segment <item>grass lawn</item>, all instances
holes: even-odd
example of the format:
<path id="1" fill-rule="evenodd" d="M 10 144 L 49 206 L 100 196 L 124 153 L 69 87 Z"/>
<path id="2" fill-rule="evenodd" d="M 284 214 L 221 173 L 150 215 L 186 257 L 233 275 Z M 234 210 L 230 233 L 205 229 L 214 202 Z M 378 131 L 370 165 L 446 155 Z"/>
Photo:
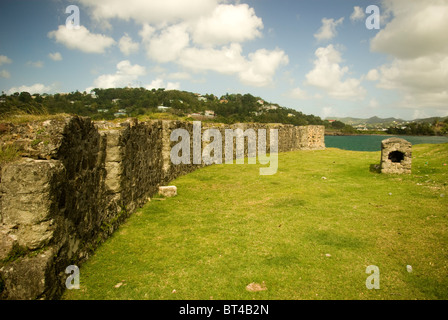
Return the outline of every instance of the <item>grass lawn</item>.
<path id="1" fill-rule="evenodd" d="M 279 172 L 272 176 L 259 176 L 259 165 L 214 165 L 179 178 L 171 183 L 178 187 L 178 196 L 161 201 L 155 199 L 133 215 L 80 269 L 81 290 L 67 290 L 62 299 L 139 299 L 162 300 L 193 299 L 238 300 L 363 299 L 448 299 L 448 165 L 448 144 L 438 145 L 419 145 L 413 147 L 413 175 L 383 175 L 370 171 L 370 166 L 380 162 L 380 152 L 356 152 L 333 149 L 322 151 L 302 151 L 279 154 Z M 380 289 L 366 289 L 366 268 L 372 265 L 379 267 Z M 266 290 L 255 292 L 246 291 L 246 286 L 253 282 L 265 285 Z M 412 272 L 407 272 L 407 265 L 412 266 Z"/>

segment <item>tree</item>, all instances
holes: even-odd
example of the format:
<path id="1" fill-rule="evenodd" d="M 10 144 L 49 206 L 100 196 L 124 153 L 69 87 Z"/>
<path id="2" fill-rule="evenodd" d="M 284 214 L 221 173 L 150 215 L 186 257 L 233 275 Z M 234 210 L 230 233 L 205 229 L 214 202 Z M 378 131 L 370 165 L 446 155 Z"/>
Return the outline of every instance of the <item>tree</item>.
<path id="1" fill-rule="evenodd" d="M 19 96 L 19 101 L 24 103 L 28 103 L 32 101 L 32 98 L 30 93 L 26 92 L 21 92 Z"/>
<path id="2" fill-rule="evenodd" d="M 344 129 L 345 125 L 343 122 L 337 120 L 333 122 L 332 121 L 331 127 L 334 129 Z"/>

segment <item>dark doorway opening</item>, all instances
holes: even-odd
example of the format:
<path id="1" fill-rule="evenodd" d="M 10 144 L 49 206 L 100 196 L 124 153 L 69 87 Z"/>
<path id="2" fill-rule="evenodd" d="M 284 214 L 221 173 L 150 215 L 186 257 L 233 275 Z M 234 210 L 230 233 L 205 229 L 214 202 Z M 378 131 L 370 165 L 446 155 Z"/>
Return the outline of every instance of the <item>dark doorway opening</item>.
<path id="1" fill-rule="evenodd" d="M 394 163 L 399 163 L 404 160 L 404 153 L 403 153 L 399 151 L 394 151 L 390 153 L 388 158 Z"/>

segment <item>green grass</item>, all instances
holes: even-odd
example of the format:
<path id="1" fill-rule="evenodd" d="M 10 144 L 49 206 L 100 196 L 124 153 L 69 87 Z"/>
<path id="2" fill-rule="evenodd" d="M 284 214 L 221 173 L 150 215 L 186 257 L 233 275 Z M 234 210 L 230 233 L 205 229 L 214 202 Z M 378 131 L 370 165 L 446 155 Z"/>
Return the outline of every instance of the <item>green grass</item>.
<path id="1" fill-rule="evenodd" d="M 62 120 L 67 117 L 71 115 L 63 113 L 50 115 L 52 114 L 30 114 L 23 112 L 18 111 L 13 114 L 7 113 L 0 115 L 0 122 L 5 123 L 10 123 L 16 125 L 24 124 L 32 122 L 42 122 L 48 120 Z"/>
<path id="2" fill-rule="evenodd" d="M 62 299 L 198 299 L 202 300 L 243 299 L 277 299 L 281 300 L 320 299 L 391 299 L 448 299 L 448 195 L 447 191 L 448 171 L 448 144 L 414 146 L 413 175 L 383 175 L 369 171 L 370 164 L 379 163 L 380 152 L 355 152 L 332 149 L 321 151 L 302 151 L 279 154 L 279 172 L 272 176 L 259 176 L 259 165 L 213 165 L 182 177 L 171 183 L 178 187 L 178 196 L 164 201 L 153 201 L 137 212 L 81 267 L 81 290 L 66 291 Z M 380 290 L 367 290 L 365 269 L 372 264 L 380 268 Z M 245 288 L 249 283 L 264 281 L 268 290 L 250 293 Z M 413 273 L 406 272 L 406 265 L 412 265 Z M 121 281 L 123 286 L 114 288 Z"/>
<path id="3" fill-rule="evenodd" d="M 6 164 L 14 161 L 20 158 L 20 153 L 17 147 L 16 147 L 12 145 L 0 145 L 0 169 Z"/>

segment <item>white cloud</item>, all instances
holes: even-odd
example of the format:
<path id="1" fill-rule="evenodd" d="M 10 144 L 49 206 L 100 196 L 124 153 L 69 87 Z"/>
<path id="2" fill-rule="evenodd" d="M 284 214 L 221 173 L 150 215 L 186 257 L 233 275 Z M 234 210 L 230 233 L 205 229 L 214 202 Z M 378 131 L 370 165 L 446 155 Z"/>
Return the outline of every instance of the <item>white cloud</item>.
<path id="1" fill-rule="evenodd" d="M 261 48 L 243 56 L 242 43 L 255 39 L 262 36 L 263 23 L 261 18 L 257 17 L 253 8 L 246 4 L 232 3 L 222 0 L 195 0 L 187 1 L 181 0 L 147 1 L 130 0 L 126 1 L 110 0 L 101 0 L 95 1 L 77 0 L 83 4 L 94 19 L 108 21 L 112 19 L 131 20 L 141 25 L 140 35 L 147 58 L 158 63 L 175 63 L 188 71 L 199 72 L 213 71 L 223 74 L 237 76 L 243 83 L 254 86 L 266 86 L 272 84 L 276 71 L 280 66 L 288 63 L 288 56 L 281 49 L 269 50 Z M 127 39 L 122 39 L 119 44 L 125 55 Z"/>
<path id="2" fill-rule="evenodd" d="M 351 20 L 354 22 L 358 21 L 363 20 L 365 19 L 366 15 L 363 8 L 359 7 L 360 6 L 355 6 L 354 9 L 353 13 L 351 14 L 350 19 Z"/>
<path id="3" fill-rule="evenodd" d="M 146 75 L 146 68 L 136 64 L 132 65 L 129 60 L 125 60 L 117 63 L 117 71 L 113 74 L 107 74 L 99 76 L 94 82 L 94 88 L 115 88 L 120 87 L 133 86 L 135 81 L 141 76 Z"/>
<path id="4" fill-rule="evenodd" d="M 54 61 L 61 61 L 63 59 L 62 56 L 59 52 L 54 52 L 56 53 L 49 53 L 49 55 L 48 55 L 50 59 L 52 59 Z"/>
<path id="5" fill-rule="evenodd" d="M 397 89 L 403 93 L 405 98 L 405 105 L 412 107 L 421 107 L 425 106 L 440 107 L 448 107 L 448 57 L 441 55 L 432 55 L 409 60 L 396 59 L 391 63 L 380 67 L 381 76 L 378 86 L 385 89 Z"/>
<path id="6" fill-rule="evenodd" d="M 236 74 L 242 70 L 246 63 L 245 58 L 241 55 L 242 51 L 242 45 L 234 43 L 229 46 L 222 47 L 221 49 L 206 48 L 202 49 L 190 47 L 185 49 L 179 59 L 178 63 L 187 68 L 197 72 L 202 71 L 214 71 L 219 73 L 231 75 L 232 74 Z"/>
<path id="7" fill-rule="evenodd" d="M 87 8 L 86 11 L 90 13 L 95 20 L 110 20 L 115 18 L 127 21 L 132 20 L 141 24 L 165 25 L 171 23 L 177 23 L 180 21 L 194 20 L 200 17 L 211 13 L 218 3 L 218 0 L 191 0 L 187 1 L 183 0 L 145 1 L 139 0 L 128 0 L 124 1 L 116 0 L 77 0 Z"/>
<path id="8" fill-rule="evenodd" d="M 366 77 L 367 80 L 372 81 L 378 81 L 380 77 L 378 70 L 375 69 L 371 69 L 368 73 Z"/>
<path id="9" fill-rule="evenodd" d="M 332 97 L 338 99 L 363 99 L 366 93 L 365 89 L 361 85 L 361 81 L 354 78 L 350 78 L 343 80 L 343 78 L 349 71 L 349 67 L 341 67 L 340 63 L 342 62 L 341 54 L 331 44 L 326 47 L 318 48 L 315 53 L 317 58 L 314 62 L 314 69 L 309 72 L 306 76 L 306 80 L 307 84 L 323 89 Z"/>
<path id="10" fill-rule="evenodd" d="M 285 52 L 279 49 L 271 51 L 265 49 L 261 49 L 249 54 L 247 58 L 242 55 L 242 48 L 240 44 L 234 43 L 221 49 L 205 48 L 201 49 L 195 48 L 188 48 L 184 50 L 178 61 L 183 67 L 196 71 L 214 71 L 222 74 L 233 75 L 238 75 L 241 82 L 248 85 L 260 87 L 272 84 L 276 70 L 282 65 L 288 64 L 289 59 Z"/>
<path id="11" fill-rule="evenodd" d="M 296 99 L 302 100 L 306 100 L 310 98 L 306 91 L 305 91 L 299 87 L 297 87 L 290 92 L 289 96 Z"/>
<path id="12" fill-rule="evenodd" d="M 240 43 L 245 41 L 254 39 L 261 36 L 260 29 L 264 28 L 262 20 L 255 15 L 255 11 L 246 4 L 232 5 L 223 4 L 216 7 L 211 16 L 202 16 L 193 27 L 193 40 L 195 43 L 207 46 L 210 45 L 223 45 L 234 42 Z"/>
<path id="13" fill-rule="evenodd" d="M 190 39 L 189 34 L 187 33 L 185 24 L 177 24 L 169 27 L 163 30 L 159 35 L 155 35 L 150 29 L 142 30 L 141 35 L 143 35 L 143 40 L 146 44 L 147 52 L 148 57 L 160 63 L 170 62 L 176 60 L 184 49 L 188 46 Z"/>
<path id="14" fill-rule="evenodd" d="M 9 72 L 5 70 L 0 70 L 0 78 L 5 78 L 7 79 L 11 77 L 9 76 L 11 76 Z"/>
<path id="15" fill-rule="evenodd" d="M 323 119 L 325 119 L 329 117 L 333 117 L 337 116 L 337 111 L 332 107 L 324 107 L 322 108 L 321 117 Z"/>
<path id="16" fill-rule="evenodd" d="M 191 79 L 191 75 L 189 73 L 183 72 L 175 72 L 167 75 L 167 78 L 172 79 L 182 80 Z"/>
<path id="17" fill-rule="evenodd" d="M 249 60 L 243 70 L 239 71 L 239 77 L 242 82 L 249 85 L 260 87 L 271 85 L 276 71 L 281 65 L 286 65 L 289 63 L 289 59 L 285 52 L 279 49 L 273 51 L 269 51 L 265 49 L 260 49 L 254 53 L 250 53 L 248 57 Z"/>
<path id="18" fill-rule="evenodd" d="M 314 36 L 318 41 L 326 40 L 330 40 L 334 38 L 337 34 L 336 27 L 342 24 L 344 20 L 344 16 L 336 21 L 333 19 L 322 18 L 322 26 Z"/>
<path id="19" fill-rule="evenodd" d="M 379 67 L 379 79 L 378 86 L 383 89 L 396 90 L 402 95 L 401 107 L 416 108 L 429 108 L 448 109 L 448 34 L 445 30 L 448 30 L 448 2 L 438 0 L 418 1 L 414 0 L 404 1 L 398 1 L 384 0 L 383 5 L 393 19 L 371 40 L 371 51 L 385 53 L 393 57 L 392 61 Z"/>
<path id="20" fill-rule="evenodd" d="M 377 108 L 379 106 L 379 102 L 374 98 L 370 100 L 369 105 L 370 108 Z"/>
<path id="21" fill-rule="evenodd" d="M 41 61 L 29 61 L 28 60 L 27 65 L 37 68 L 42 68 L 44 65 L 45 64 Z"/>
<path id="22" fill-rule="evenodd" d="M 48 86 L 46 86 L 43 84 L 37 83 L 30 86 L 22 85 L 24 86 L 14 87 L 9 90 L 8 89 L 8 94 L 13 94 L 16 92 L 28 92 L 31 94 L 38 94 L 49 93 L 53 91 L 53 87 L 52 85 Z"/>
<path id="23" fill-rule="evenodd" d="M 169 82 L 165 83 L 163 79 L 159 78 L 158 78 L 154 80 L 149 84 L 144 87 L 148 90 L 163 88 L 167 90 L 179 90 L 180 88 L 180 83 L 178 82 Z"/>
<path id="24" fill-rule="evenodd" d="M 12 63 L 12 60 L 6 56 L 2 55 L 0 55 L 0 66 L 4 64 L 8 64 Z"/>
<path id="25" fill-rule="evenodd" d="M 115 44 L 115 41 L 111 38 L 104 35 L 98 34 L 93 34 L 86 28 L 82 26 L 78 29 L 67 29 L 65 25 L 58 26 L 58 30 L 52 31 L 48 33 L 48 37 L 54 39 L 58 43 L 65 45 L 68 49 L 76 49 L 86 53 L 104 53 L 106 49 Z"/>
<path id="26" fill-rule="evenodd" d="M 143 42 L 145 43 L 149 43 L 152 37 L 156 30 L 155 28 L 150 25 L 146 23 L 144 24 L 143 24 L 142 28 L 139 32 L 140 37 L 141 37 Z"/>
<path id="27" fill-rule="evenodd" d="M 394 17 L 375 37 L 371 42 L 371 47 L 372 51 L 377 52 L 387 53 L 401 59 L 413 59 L 424 56 L 434 54 L 447 54 L 448 52 L 448 19 L 448 2 L 437 0 L 420 1 L 416 0 L 402 1 L 395 1 L 387 0 L 383 3 L 388 9 L 392 11 Z"/>
<path id="28" fill-rule="evenodd" d="M 140 46 L 138 42 L 133 42 L 132 38 L 127 34 L 125 32 L 125 34 L 119 41 L 119 47 L 121 52 L 126 56 L 128 56 L 134 53 L 138 52 Z"/>

